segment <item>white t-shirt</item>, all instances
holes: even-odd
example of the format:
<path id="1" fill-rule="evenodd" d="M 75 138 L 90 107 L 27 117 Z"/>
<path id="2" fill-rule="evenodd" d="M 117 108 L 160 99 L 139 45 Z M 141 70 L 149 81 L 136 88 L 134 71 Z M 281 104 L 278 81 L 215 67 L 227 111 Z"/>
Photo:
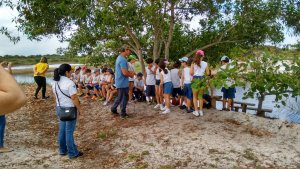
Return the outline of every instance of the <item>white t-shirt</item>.
<path id="1" fill-rule="evenodd" d="M 147 66 L 146 68 L 146 75 L 147 73 L 146 81 L 146 85 L 155 85 L 155 74 L 151 72 L 149 68 Z M 156 67 L 152 66 L 151 70 L 154 72 L 155 68 Z"/>
<path id="2" fill-rule="evenodd" d="M 56 99 L 56 104 L 57 106 L 66 107 L 75 107 L 75 106 L 72 101 L 73 100 L 64 95 L 65 94 L 71 97 L 73 95 L 77 93 L 77 91 L 76 86 L 74 82 L 68 78 L 64 76 L 61 76 L 60 79 L 60 81 L 56 82 L 57 81 L 52 82 L 52 89 Z M 57 85 L 58 84 L 61 90 L 61 92 L 59 89 Z M 55 89 L 56 86 L 56 91 Z M 56 94 L 57 92 L 57 96 Z M 59 99 L 59 103 L 58 101 Z"/>
<path id="3" fill-rule="evenodd" d="M 86 77 L 86 75 L 85 74 L 81 74 L 80 77 L 80 82 L 83 82 Z"/>
<path id="4" fill-rule="evenodd" d="M 184 84 L 191 84 L 192 76 L 191 78 L 190 71 L 190 67 L 185 67 L 183 70 L 183 74 L 184 78 L 183 81 L 184 79 Z"/>
<path id="5" fill-rule="evenodd" d="M 166 69 L 168 72 L 166 75 L 163 70 L 159 73 L 161 73 L 163 77 L 164 83 L 171 82 L 172 82 L 171 78 L 171 74 L 169 70 L 167 69 Z"/>
<path id="6" fill-rule="evenodd" d="M 128 63 L 128 71 L 134 71 L 134 64 L 131 64 L 129 61 Z M 135 80 L 134 76 L 133 78 L 129 77 L 129 81 L 133 82 Z"/>
<path id="7" fill-rule="evenodd" d="M 176 69 L 173 69 L 169 72 L 171 72 L 170 75 L 171 73 L 171 78 L 173 86 L 173 88 L 180 88 L 181 87 L 180 82 L 180 78 L 178 74 L 179 70 L 180 69 L 174 68 Z"/>
<path id="8" fill-rule="evenodd" d="M 84 79 L 85 77 L 85 82 L 84 80 L 85 84 L 89 84 L 92 83 L 92 79 L 93 79 L 92 75 L 89 76 L 85 75 Z"/>
<path id="9" fill-rule="evenodd" d="M 92 84 L 98 84 L 100 80 L 100 75 L 95 76 L 97 75 L 93 75 L 92 82 Z"/>
<path id="10" fill-rule="evenodd" d="M 156 72 L 155 79 L 158 80 L 160 80 L 160 71 L 159 73 L 160 69 L 158 68 L 157 67 Z"/>
<path id="11" fill-rule="evenodd" d="M 229 78 L 227 78 L 226 81 L 226 85 L 230 87 L 234 84 L 234 80 Z M 225 64 L 221 66 L 219 70 L 219 71 L 223 71 L 226 70 L 227 64 Z M 233 65 L 229 65 L 228 69 L 232 69 L 233 67 Z"/>
<path id="12" fill-rule="evenodd" d="M 144 81 L 142 78 L 141 80 L 135 79 L 134 84 L 135 87 L 144 87 Z"/>
<path id="13" fill-rule="evenodd" d="M 80 79 L 80 76 L 82 76 L 78 73 L 79 74 L 73 73 L 72 72 L 70 80 L 71 79 L 74 83 L 78 83 Z"/>
<path id="14" fill-rule="evenodd" d="M 199 65 L 194 64 L 194 76 L 204 76 L 207 65 L 207 62 L 203 61 L 201 61 L 200 66 L 202 67 L 197 66 Z"/>

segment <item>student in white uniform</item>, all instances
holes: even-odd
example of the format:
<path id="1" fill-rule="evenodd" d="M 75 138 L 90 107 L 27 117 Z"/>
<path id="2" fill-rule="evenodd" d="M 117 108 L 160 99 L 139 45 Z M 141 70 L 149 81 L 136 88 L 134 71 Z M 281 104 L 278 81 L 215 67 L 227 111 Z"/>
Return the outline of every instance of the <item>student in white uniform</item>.
<path id="1" fill-rule="evenodd" d="M 195 55 L 191 66 L 190 73 L 192 77 L 193 75 L 193 79 L 204 79 L 205 74 L 206 75 L 209 75 L 208 63 L 204 61 L 203 62 L 204 55 L 204 51 L 202 50 L 198 50 Z M 196 116 L 203 116 L 203 97 L 199 98 L 199 92 L 201 95 L 201 97 L 204 93 L 204 91 L 200 91 L 195 89 L 193 89 L 193 100 L 195 111 L 192 113 Z M 200 109 L 198 109 L 198 101 L 200 101 Z"/>
<path id="2" fill-rule="evenodd" d="M 181 67 L 181 63 L 180 61 L 176 61 L 173 65 L 173 69 L 171 69 L 171 77 L 173 86 L 172 97 L 173 97 L 172 100 L 172 104 L 175 105 L 175 103 L 173 103 L 173 101 L 179 103 L 180 107 L 183 103 L 183 97 L 182 99 L 183 94 L 182 87 L 180 81 L 181 81 L 180 76 L 181 76 L 179 71 L 180 65 Z"/>
<path id="3" fill-rule="evenodd" d="M 148 58 L 146 61 L 146 63 L 149 65 L 144 69 L 146 69 L 146 73 L 145 77 L 146 81 L 146 95 L 148 99 L 148 104 L 150 104 L 154 102 L 155 96 L 156 95 L 155 90 L 155 74 L 157 69 L 158 68 L 153 65 L 153 60 L 152 58 Z"/>
<path id="4" fill-rule="evenodd" d="M 75 83 L 69 79 L 71 74 L 71 66 L 68 64 L 62 64 L 58 68 L 54 70 L 54 81 L 52 84 L 52 89 L 56 99 L 56 110 L 58 118 L 61 107 L 67 108 L 70 107 L 74 107 L 77 109 L 77 113 L 79 116 L 81 112 L 81 106 L 77 94 L 76 96 L 77 91 Z M 79 157 L 84 154 L 78 150 L 74 140 L 74 132 L 76 127 L 76 123 L 77 119 L 72 120 L 68 121 L 61 121 L 59 118 L 59 129 L 58 136 L 59 152 L 61 156 L 68 155 L 70 159 Z"/>
<path id="5" fill-rule="evenodd" d="M 164 109 L 165 109 L 162 113 L 162 114 L 166 114 L 171 112 L 170 107 L 170 97 L 172 93 L 173 87 L 172 81 L 171 78 L 171 74 L 169 70 L 168 70 L 166 65 L 167 65 L 168 62 L 163 60 L 162 59 L 159 63 L 159 68 L 162 70 L 160 74 L 160 84 L 162 88 L 163 86 L 164 98 L 166 105 Z"/>
<path id="6" fill-rule="evenodd" d="M 128 71 L 130 71 L 135 72 L 134 68 L 134 64 L 136 61 L 137 60 L 138 60 L 135 55 L 129 55 L 127 61 L 128 59 Z M 133 96 L 134 82 L 135 78 L 133 78 L 129 77 L 129 98 L 128 103 L 131 103 Z"/>
<path id="7" fill-rule="evenodd" d="M 159 58 L 155 60 L 155 68 L 156 66 L 155 78 L 156 82 L 155 83 L 155 95 L 157 103 L 155 107 L 154 107 L 155 109 L 160 108 L 162 110 L 164 109 L 163 104 L 163 90 L 160 86 L 160 74 L 161 70 L 158 66 L 159 63 L 161 59 Z"/>

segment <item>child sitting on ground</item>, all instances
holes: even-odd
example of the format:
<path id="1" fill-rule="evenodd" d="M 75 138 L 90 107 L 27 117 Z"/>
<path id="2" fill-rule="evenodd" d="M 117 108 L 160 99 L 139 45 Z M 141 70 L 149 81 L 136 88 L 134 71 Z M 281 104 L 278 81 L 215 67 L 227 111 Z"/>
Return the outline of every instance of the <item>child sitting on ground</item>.
<path id="1" fill-rule="evenodd" d="M 96 100 L 100 98 L 100 88 L 99 84 L 100 78 L 100 69 L 95 69 L 94 72 L 92 80 L 92 85 L 94 89 L 92 90 L 94 90 L 94 94 L 92 98 L 92 100 Z"/>
<path id="2" fill-rule="evenodd" d="M 74 70 L 74 73 L 72 73 L 70 78 L 75 84 L 78 89 L 80 82 L 80 73 L 81 67 L 80 66 L 76 66 Z"/>
<path id="3" fill-rule="evenodd" d="M 143 75 L 140 71 L 137 75 L 137 76 L 134 82 L 134 92 L 135 100 L 139 101 L 137 102 L 142 102 L 146 100 L 144 92 L 144 84 Z"/>
<path id="4" fill-rule="evenodd" d="M 82 66 L 81 69 L 79 82 L 78 87 L 78 94 L 77 95 L 81 97 L 82 96 L 84 95 L 83 89 L 85 89 L 84 80 L 86 76 L 85 72 L 86 68 L 86 66 Z"/>
<path id="5" fill-rule="evenodd" d="M 85 95 L 84 99 L 85 98 L 89 98 L 90 96 L 90 91 L 93 90 L 92 81 L 93 77 L 92 79 L 91 70 L 92 69 L 87 69 L 85 71 L 85 75 L 84 80 L 83 82 L 86 88 Z"/>
<path id="6" fill-rule="evenodd" d="M 111 84 L 107 85 L 106 91 L 107 95 L 106 96 L 106 101 L 102 104 L 104 105 L 108 105 L 112 100 L 114 95 L 117 94 L 117 89 L 115 85 L 115 80 L 114 73 L 112 69 L 108 69 L 107 71 L 111 76 Z"/>

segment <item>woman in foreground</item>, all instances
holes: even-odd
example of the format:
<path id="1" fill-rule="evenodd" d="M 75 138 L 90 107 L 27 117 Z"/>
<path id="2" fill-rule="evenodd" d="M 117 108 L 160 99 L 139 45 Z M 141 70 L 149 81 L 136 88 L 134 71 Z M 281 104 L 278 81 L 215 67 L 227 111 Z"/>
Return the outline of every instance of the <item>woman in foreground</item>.
<path id="1" fill-rule="evenodd" d="M 70 159 L 79 157 L 84 154 L 78 150 L 75 144 L 74 139 L 74 132 L 76 127 L 76 123 L 77 119 L 66 121 L 62 121 L 60 117 L 60 113 L 63 108 L 73 108 L 77 109 L 76 114 L 80 115 L 81 109 L 80 103 L 77 95 L 77 91 L 75 83 L 71 80 L 69 78 L 71 74 L 71 66 L 68 64 L 61 64 L 60 67 L 54 70 L 54 81 L 52 85 L 52 89 L 56 99 L 56 109 L 57 115 L 59 119 L 59 130 L 58 137 L 59 151 L 60 155 L 64 156 L 68 154 Z"/>

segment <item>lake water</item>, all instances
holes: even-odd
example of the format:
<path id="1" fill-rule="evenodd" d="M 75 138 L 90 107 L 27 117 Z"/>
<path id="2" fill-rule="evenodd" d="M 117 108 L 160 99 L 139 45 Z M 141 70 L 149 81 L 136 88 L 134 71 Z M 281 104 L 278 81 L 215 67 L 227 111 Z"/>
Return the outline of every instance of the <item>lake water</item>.
<path id="1" fill-rule="evenodd" d="M 267 117 L 277 118 L 291 122 L 295 122 L 300 123 L 300 96 L 296 97 L 298 98 L 293 98 L 285 99 L 287 104 L 288 105 L 284 106 L 280 104 L 280 108 L 275 107 L 276 103 L 274 102 L 275 100 L 275 96 L 269 95 L 267 95 L 263 104 L 263 108 L 269 109 L 273 109 L 272 113 L 267 113 Z M 236 96 L 235 100 L 238 101 L 242 101 L 250 103 L 255 103 L 257 108 L 258 103 L 257 99 L 253 99 L 251 98 L 243 100 L 242 98 L 245 91 L 242 87 L 237 87 L 236 90 Z M 20 83 L 35 83 L 34 80 L 33 75 L 23 74 L 15 74 L 14 76 L 17 82 Z M 26 69 L 30 69 L 34 67 L 32 66 L 19 66 L 17 67 L 12 68 L 15 69 L 20 69 L 18 70 Z M 53 75 L 52 73 L 48 73 L 49 76 L 45 79 L 47 79 L 47 84 L 51 84 Z M 217 95 L 222 96 L 222 94 L 221 90 L 216 89 L 215 91 L 214 89 L 214 95 Z M 222 109 L 222 104 L 221 102 L 217 102 L 217 109 Z M 61 64 L 52 64 L 54 65 L 49 65 L 50 67 L 55 68 L 59 66 Z M 246 111 L 252 114 L 255 114 L 255 111 L 251 110 Z M 290 107 L 294 107 L 294 109 L 292 108 Z"/>

